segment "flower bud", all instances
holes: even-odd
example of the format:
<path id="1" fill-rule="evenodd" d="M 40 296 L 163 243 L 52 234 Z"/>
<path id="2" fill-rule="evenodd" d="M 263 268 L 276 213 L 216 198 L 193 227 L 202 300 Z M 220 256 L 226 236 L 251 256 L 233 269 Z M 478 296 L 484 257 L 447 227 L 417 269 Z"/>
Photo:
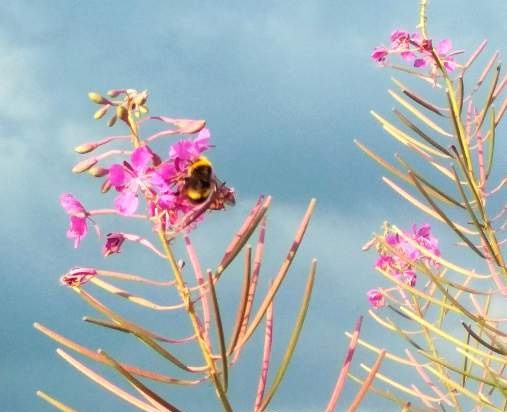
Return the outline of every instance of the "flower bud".
<path id="1" fill-rule="evenodd" d="M 91 92 L 87 94 L 89 95 L 88 96 L 91 101 L 98 104 L 108 104 L 109 102 L 108 100 L 103 97 L 99 94 L 95 92 Z"/>
<path id="2" fill-rule="evenodd" d="M 83 160 L 79 162 L 72 168 L 72 172 L 75 173 L 80 173 L 84 172 L 88 170 L 97 163 L 97 159 L 95 158 L 89 158 Z"/>
<path id="3" fill-rule="evenodd" d="M 110 181 L 108 180 L 110 179 L 107 179 L 102 183 L 101 188 L 101 193 L 106 193 L 110 190 L 111 186 L 112 186 Z"/>
<path id="4" fill-rule="evenodd" d="M 86 283 L 95 276 L 97 275 L 97 271 L 93 268 L 74 267 L 66 273 L 60 277 L 60 283 L 63 285 L 72 286 L 70 287 L 80 286 Z"/>
<path id="5" fill-rule="evenodd" d="M 114 115 L 108 120 L 107 125 L 109 127 L 111 127 L 116 123 L 117 117 L 116 113 L 115 115 Z"/>
<path id="6" fill-rule="evenodd" d="M 101 119 L 107 112 L 111 106 L 110 104 L 106 104 L 95 112 L 94 115 L 94 119 L 97 120 Z"/>
<path id="7" fill-rule="evenodd" d="M 118 105 L 116 109 L 116 116 L 122 120 L 126 121 L 128 118 L 128 112 L 126 108 L 122 105 Z"/>
<path id="8" fill-rule="evenodd" d="M 106 257 L 116 253 L 120 253 L 121 247 L 125 240 L 125 236 L 121 233 L 107 233 L 107 238 L 102 250 L 102 254 Z"/>
<path id="9" fill-rule="evenodd" d="M 95 177 L 102 177 L 108 174 L 108 169 L 97 165 L 89 169 L 88 172 L 91 175 Z"/>
<path id="10" fill-rule="evenodd" d="M 88 142 L 80 145 L 75 148 L 74 151 L 81 154 L 85 154 L 90 152 L 97 148 L 98 146 L 96 143 Z"/>

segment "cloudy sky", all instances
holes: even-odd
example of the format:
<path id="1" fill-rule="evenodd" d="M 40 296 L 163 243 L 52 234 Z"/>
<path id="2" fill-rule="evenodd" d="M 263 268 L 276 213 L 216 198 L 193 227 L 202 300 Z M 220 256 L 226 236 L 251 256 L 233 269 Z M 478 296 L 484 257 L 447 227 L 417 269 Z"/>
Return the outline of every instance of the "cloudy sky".
<path id="1" fill-rule="evenodd" d="M 77 252 L 65 237 L 67 218 L 56 201 L 60 192 L 72 191 L 90 207 L 104 203 L 92 178 L 69 173 L 77 157 L 71 150 L 77 144 L 107 135 L 105 125 L 92 119 L 94 107 L 86 97 L 87 92 L 119 88 L 149 89 L 152 114 L 207 119 L 216 147 L 210 155 L 219 175 L 238 190 L 238 206 L 224 213 L 211 216 L 193 235 L 205 266 L 211 268 L 259 193 L 274 196 L 269 222 L 264 283 L 273 277 L 310 198 L 316 197 L 319 203 L 309 233 L 276 308 L 275 360 L 279 360 L 290 331 L 311 258 L 319 259 L 318 277 L 307 324 L 284 386 L 271 406 L 276 411 L 319 411 L 328 399 L 347 342 L 343 334 L 368 307 L 363 294 L 381 280 L 371 271 L 374 256 L 361 253 L 360 247 L 386 218 L 403 226 L 426 219 L 393 196 L 380 181 L 382 171 L 359 152 L 351 140 L 357 137 L 386 154 L 399 150 L 380 129 L 367 112 L 373 108 L 385 113 L 393 106 L 385 90 L 390 86 L 389 72 L 377 69 L 368 56 L 397 27 L 413 30 L 417 21 L 417 0 L 236 2 L 186 1 L 107 2 L 99 1 L 52 0 L 4 2 L 0 7 L 0 171 L 2 175 L 0 213 L 2 220 L 1 272 L 3 325 L 0 334 L 0 399 L 4 412 L 47 411 L 51 408 L 34 396 L 36 389 L 44 389 L 81 411 L 123 411 L 132 410 L 74 371 L 54 354 L 55 345 L 31 327 L 36 320 L 94 348 L 102 347 L 120 359 L 137 359 L 169 372 L 165 365 L 140 353 L 145 349 L 132 339 L 86 325 L 80 320 L 83 315 L 96 315 L 78 297 L 58 285 L 58 276 L 73 265 L 88 265 L 162 274 L 163 266 L 131 244 L 122 255 L 106 261 L 99 255 L 99 244 L 91 235 Z M 450 0 L 430 5 L 430 31 L 435 38 L 450 37 L 457 48 L 470 51 L 485 38 L 490 38 L 488 53 L 505 48 L 507 5 L 504 0 L 476 1 Z M 239 412 L 251 410 L 260 360 L 258 337 L 232 375 L 231 397 Z M 187 411 L 219 410 L 207 384 L 193 395 L 188 389 L 160 388 L 167 397 Z M 234 308 L 240 273 L 231 269 L 221 286 L 225 307 Z M 171 316 L 153 319 L 155 330 L 171 334 Z M 365 332 L 381 345 L 387 343 L 368 319 Z M 147 316 L 109 298 L 127 316 Z M 375 410 L 377 398 L 371 397 L 362 410 Z M 445 239 L 445 227 L 436 224 L 435 233 Z M 117 222 L 106 222 L 106 231 L 119 229 Z M 349 384 L 346 397 L 351 399 L 356 388 Z M 505 155 L 498 156 L 499 165 L 505 165 Z M 232 308 L 225 319 L 233 320 Z"/>

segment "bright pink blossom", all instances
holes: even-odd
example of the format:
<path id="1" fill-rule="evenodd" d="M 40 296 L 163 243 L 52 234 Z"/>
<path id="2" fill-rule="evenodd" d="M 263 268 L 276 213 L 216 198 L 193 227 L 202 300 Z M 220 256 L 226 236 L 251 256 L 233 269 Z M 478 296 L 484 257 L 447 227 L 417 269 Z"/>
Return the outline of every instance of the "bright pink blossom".
<path id="1" fill-rule="evenodd" d="M 81 202 L 74 197 L 71 193 L 63 193 L 60 197 L 60 203 L 64 210 L 70 217 L 69 226 L 67 232 L 67 237 L 70 239 L 74 239 L 74 248 L 80 247 L 79 246 L 81 239 L 86 235 L 88 230 L 87 223 L 87 218 L 88 214 Z"/>
<path id="2" fill-rule="evenodd" d="M 189 165 L 188 164 L 197 160 L 202 153 L 210 148 L 209 139 L 210 141 L 210 134 L 209 129 L 203 128 L 194 140 L 188 139 L 181 140 L 172 145 L 171 146 L 169 152 L 169 158 L 174 162 L 177 169 L 181 170 Z"/>
<path id="3" fill-rule="evenodd" d="M 416 278 L 415 264 L 420 263 L 436 268 L 440 267 L 433 258 L 427 256 L 418 249 L 402 238 L 399 234 L 388 231 L 384 236 L 385 243 L 395 250 L 393 251 L 379 244 L 378 251 L 379 255 L 374 266 L 389 273 L 408 285 L 415 286 L 417 277 Z M 438 239 L 431 235 L 431 228 L 429 224 L 424 224 L 419 227 L 415 223 L 412 227 L 412 233 L 404 232 L 404 234 L 414 240 L 420 246 L 435 256 L 440 256 L 440 251 L 438 245 Z"/>
<path id="4" fill-rule="evenodd" d="M 367 297 L 370 303 L 374 309 L 378 309 L 384 306 L 385 306 L 385 299 L 382 293 L 379 289 L 372 289 L 367 292 Z"/>
<path id="5" fill-rule="evenodd" d="M 141 146 L 134 150 L 130 157 L 130 163 L 125 161 L 123 164 L 114 164 L 109 167 L 109 180 L 111 184 L 119 193 L 115 199 L 115 208 L 123 215 L 132 215 L 137 210 L 139 202 L 137 190 L 141 189 L 148 190 L 153 170 L 153 162 L 155 158 L 154 154 L 148 146 Z"/>

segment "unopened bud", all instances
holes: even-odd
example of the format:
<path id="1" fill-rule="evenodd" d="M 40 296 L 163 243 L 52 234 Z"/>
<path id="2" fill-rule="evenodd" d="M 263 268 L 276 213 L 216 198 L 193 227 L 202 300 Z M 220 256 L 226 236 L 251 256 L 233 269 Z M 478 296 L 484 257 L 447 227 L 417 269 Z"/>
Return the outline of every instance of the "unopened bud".
<path id="1" fill-rule="evenodd" d="M 95 103 L 100 104 L 108 104 L 109 102 L 108 100 L 103 97 L 99 94 L 95 92 L 89 92 L 88 95 L 89 99 Z"/>
<path id="2" fill-rule="evenodd" d="M 95 143 L 83 143 L 75 148 L 74 151 L 81 154 L 85 154 L 90 152 L 94 150 L 98 145 Z"/>
<path id="3" fill-rule="evenodd" d="M 111 106 L 112 105 L 106 104 L 94 113 L 94 119 L 97 120 L 101 119 L 107 112 Z"/>
<path id="4" fill-rule="evenodd" d="M 126 108 L 122 105 L 118 105 L 116 109 L 116 116 L 122 120 L 126 121 L 128 118 L 128 112 Z"/>
<path id="5" fill-rule="evenodd" d="M 100 189 L 102 193 L 106 193 L 110 190 L 111 186 L 112 186 L 110 181 L 108 180 L 110 179 L 106 179 L 102 184 Z"/>
<path id="6" fill-rule="evenodd" d="M 148 113 L 149 110 L 147 106 L 144 105 L 139 107 L 139 111 L 144 114 Z"/>
<path id="7" fill-rule="evenodd" d="M 116 123 L 117 117 L 116 113 L 115 115 L 114 115 L 108 120 L 107 125 L 109 127 L 111 127 Z"/>
<path id="8" fill-rule="evenodd" d="M 97 159 L 95 158 L 89 158 L 83 160 L 79 162 L 72 168 L 72 172 L 76 173 L 80 173 L 84 172 L 88 170 L 97 163 Z"/>
<path id="9" fill-rule="evenodd" d="M 95 177 L 101 177 L 105 176 L 109 172 L 107 168 L 104 168 L 100 166 L 96 165 L 96 166 L 91 167 L 88 171 L 89 174 Z"/>

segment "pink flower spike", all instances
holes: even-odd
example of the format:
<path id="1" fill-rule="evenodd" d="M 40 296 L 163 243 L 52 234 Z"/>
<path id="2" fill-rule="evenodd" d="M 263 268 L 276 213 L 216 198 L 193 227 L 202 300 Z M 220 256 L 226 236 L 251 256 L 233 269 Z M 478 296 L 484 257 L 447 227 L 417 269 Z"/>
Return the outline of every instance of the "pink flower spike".
<path id="1" fill-rule="evenodd" d="M 95 276 L 97 275 L 97 271 L 92 268 L 74 267 L 66 273 L 60 277 L 60 284 L 69 286 L 73 287 L 76 286 L 80 286 L 86 283 Z"/>
<path id="2" fill-rule="evenodd" d="M 122 233 L 108 233 L 106 239 L 106 241 L 104 245 L 102 250 L 102 254 L 106 257 L 116 253 L 120 253 L 122 244 L 123 244 L 126 238 Z"/>
<path id="3" fill-rule="evenodd" d="M 367 297 L 370 303 L 373 307 L 374 309 L 378 309 L 384 306 L 385 306 L 385 301 L 384 297 L 382 293 L 379 289 L 373 289 L 367 292 Z"/>

